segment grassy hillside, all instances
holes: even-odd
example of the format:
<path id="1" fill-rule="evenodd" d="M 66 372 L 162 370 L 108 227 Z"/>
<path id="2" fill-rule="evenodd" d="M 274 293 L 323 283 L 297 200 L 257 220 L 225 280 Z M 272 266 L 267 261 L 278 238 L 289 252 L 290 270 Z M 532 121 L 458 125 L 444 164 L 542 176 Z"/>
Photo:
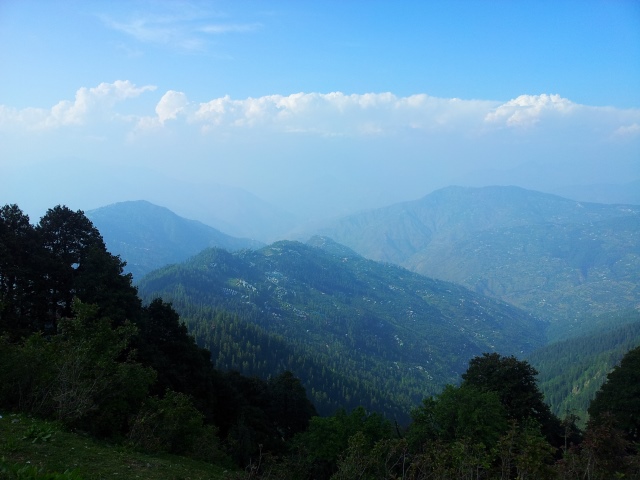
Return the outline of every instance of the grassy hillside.
<path id="1" fill-rule="evenodd" d="M 16 414 L 2 414 L 0 420 L 0 479 L 20 479 L 55 478 L 73 480 L 115 478 L 159 480 L 178 479 L 225 479 L 225 468 L 179 456 L 165 454 L 157 455 L 142 454 L 119 444 L 110 444 L 79 433 L 68 432 L 55 423 L 39 420 Z"/>

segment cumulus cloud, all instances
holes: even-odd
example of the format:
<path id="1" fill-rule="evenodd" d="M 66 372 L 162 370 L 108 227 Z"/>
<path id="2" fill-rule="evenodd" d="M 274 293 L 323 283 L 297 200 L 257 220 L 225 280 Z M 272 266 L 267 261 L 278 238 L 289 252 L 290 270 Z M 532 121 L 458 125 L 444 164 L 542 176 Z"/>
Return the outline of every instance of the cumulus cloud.
<path id="1" fill-rule="evenodd" d="M 153 91 L 156 87 L 151 85 L 137 87 L 129 81 L 117 81 L 111 83 L 102 83 L 95 87 L 88 88 L 84 87 L 77 90 L 74 101 L 64 100 L 59 102 L 50 109 L 34 108 L 28 108 L 20 110 L 0 106 L 0 124 L 9 125 L 16 127 L 24 127 L 28 129 L 48 129 L 74 125 L 84 125 L 90 116 L 99 110 L 106 111 L 108 116 L 112 111 L 112 107 L 117 103 L 127 99 L 136 97 L 147 91 Z"/>
<path id="2" fill-rule="evenodd" d="M 163 95 L 155 109 L 158 119 L 161 124 L 164 124 L 166 120 L 174 119 L 185 110 L 189 103 L 185 93 L 170 90 Z"/>
<path id="3" fill-rule="evenodd" d="M 0 127 L 7 129 L 19 129 L 21 128 L 34 129 L 45 124 L 47 117 L 51 112 L 43 109 L 29 107 L 24 109 L 18 109 L 2 105 L 0 105 Z"/>
<path id="4" fill-rule="evenodd" d="M 539 122 L 542 117 L 546 115 L 557 114 L 566 115 L 576 108 L 576 104 L 556 94 L 551 95 L 543 94 L 541 95 L 522 95 L 503 104 L 487 114 L 485 118 L 486 122 L 501 123 L 511 127 L 528 127 L 534 125 Z"/>
<path id="5" fill-rule="evenodd" d="M 168 120 L 175 120 L 181 117 L 188 117 L 188 110 L 193 110 L 193 106 L 189 101 L 184 93 L 172 90 L 169 90 L 164 94 L 156 105 L 155 110 L 155 115 L 143 115 L 131 119 L 135 122 L 135 127 L 127 136 L 127 141 L 134 141 L 140 134 L 145 135 L 153 132 L 163 127 Z"/>
<path id="6" fill-rule="evenodd" d="M 263 125 L 292 132 L 320 132 L 331 135 L 348 135 L 360 132 L 383 134 L 409 128 L 428 131 L 454 126 L 472 119 L 477 124 L 495 103 L 484 101 L 463 101 L 455 99 L 443 99 L 422 95 L 399 97 L 391 93 L 346 94 L 339 92 L 324 93 L 298 93 L 286 96 L 275 95 L 239 100 L 234 100 L 227 96 L 202 103 L 194 113 L 193 120 L 211 127 L 222 126 L 249 127 Z"/>
<path id="7" fill-rule="evenodd" d="M 128 81 L 118 81 L 78 89 L 74 99 L 61 101 L 49 109 L 37 108 L 17 109 L 0 105 L 0 128 L 6 130 L 26 130 L 76 127 L 88 124 L 105 128 L 117 123 L 122 126 L 134 125 L 127 138 L 134 140 L 138 134 L 153 134 L 161 129 L 174 129 L 178 132 L 211 135 L 242 135 L 245 131 L 336 137 L 396 136 L 410 132 L 427 137 L 451 134 L 472 137 L 491 135 L 496 132 L 508 135 L 512 127 L 531 136 L 563 128 L 606 139 L 637 138 L 640 134 L 640 110 L 580 105 L 558 95 L 523 95 L 507 102 L 432 97 L 426 94 L 398 96 L 390 92 L 353 94 L 339 92 L 279 94 L 237 99 L 227 96 L 215 98 L 205 102 L 192 102 L 184 91 L 167 90 L 157 101 L 153 111 L 127 108 L 127 115 L 121 115 L 119 104 L 156 89 L 151 85 L 139 87 Z"/>
<path id="8" fill-rule="evenodd" d="M 118 80 L 113 83 L 101 83 L 97 87 L 89 88 L 84 87 L 79 89 L 76 93 L 74 101 L 61 101 L 52 108 L 50 114 L 47 119 L 48 125 L 53 127 L 72 124 L 82 124 L 85 120 L 91 110 L 100 106 L 109 107 L 113 106 L 116 102 L 136 97 L 145 92 L 154 90 L 156 86 L 149 86 L 137 87 L 129 81 L 122 81 Z"/>

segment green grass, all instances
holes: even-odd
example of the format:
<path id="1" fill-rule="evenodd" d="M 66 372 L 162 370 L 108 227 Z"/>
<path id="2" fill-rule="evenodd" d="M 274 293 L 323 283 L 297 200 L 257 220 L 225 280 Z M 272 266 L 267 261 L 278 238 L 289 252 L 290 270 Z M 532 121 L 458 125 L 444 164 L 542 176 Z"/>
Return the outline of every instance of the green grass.
<path id="1" fill-rule="evenodd" d="M 15 414 L 2 414 L 0 421 L 0 479 L 67 479 L 71 480 L 86 479 L 152 479 L 172 480 L 223 479 L 233 475 L 222 467 L 184 457 L 166 454 L 148 455 L 133 450 L 122 445 L 106 443 L 80 434 L 66 431 L 56 424 Z"/>

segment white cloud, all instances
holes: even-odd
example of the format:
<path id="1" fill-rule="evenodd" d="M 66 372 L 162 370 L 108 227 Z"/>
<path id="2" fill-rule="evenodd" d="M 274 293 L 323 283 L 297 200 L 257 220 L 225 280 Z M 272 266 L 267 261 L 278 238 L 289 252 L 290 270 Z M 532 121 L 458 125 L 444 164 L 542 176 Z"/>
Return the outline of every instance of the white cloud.
<path id="1" fill-rule="evenodd" d="M 408 128 L 429 131 L 451 128 L 462 123 L 472 121 L 478 124 L 496 102 L 478 101 L 464 101 L 456 99 L 441 99 L 424 95 L 400 97 L 388 92 L 345 95 L 341 92 L 324 93 L 297 93 L 286 96 L 274 95 L 242 100 L 233 100 L 227 96 L 200 104 L 193 117 L 193 121 L 205 123 L 210 127 L 222 126 L 253 127 L 260 125 L 291 132 L 321 132 L 332 135 L 353 135 L 363 132 L 385 134 Z"/>
<path id="2" fill-rule="evenodd" d="M 640 128 L 640 110 L 579 105 L 557 95 L 523 95 L 504 103 L 494 101 L 439 98 L 423 94 L 400 97 L 390 92 L 355 94 L 346 94 L 341 92 L 278 94 L 237 99 L 227 96 L 215 98 L 202 103 L 190 101 L 186 92 L 169 90 L 159 97 L 153 111 L 143 103 L 126 103 L 132 99 L 157 88 L 151 85 L 138 87 L 129 81 L 118 80 L 112 83 L 102 83 L 94 87 L 79 88 L 73 100 L 62 100 L 49 109 L 37 108 L 17 109 L 0 104 L 0 130 L 9 131 L 47 129 L 70 127 L 78 128 L 87 125 L 108 131 L 110 126 L 120 125 L 110 135 L 122 135 L 123 128 L 129 128 L 127 139 L 135 140 L 139 134 L 154 135 L 162 128 L 180 132 L 176 139 L 187 133 L 211 135 L 242 135 L 249 130 L 254 134 L 261 132 L 336 137 L 398 136 L 408 133 L 430 137 L 452 134 L 464 137 L 490 136 L 496 134 L 509 135 L 510 127 L 537 127 L 517 129 L 523 134 L 530 136 L 553 132 L 560 128 L 603 140 L 638 137 Z"/>
<path id="3" fill-rule="evenodd" d="M 615 130 L 614 135 L 618 137 L 630 138 L 640 136 L 640 123 L 633 123 L 633 124 L 621 126 Z"/>
<path id="4" fill-rule="evenodd" d="M 132 82 L 119 80 L 112 83 L 102 83 L 95 87 L 89 88 L 83 87 L 78 90 L 73 101 L 67 100 L 60 101 L 49 110 L 40 108 L 13 109 L 0 105 L 0 124 L 29 129 L 48 129 L 74 125 L 84 125 L 90 116 L 100 110 L 106 112 L 108 117 L 112 115 L 112 108 L 117 102 L 136 97 L 147 91 L 153 91 L 156 87 L 151 85 L 136 87 Z"/>
<path id="5" fill-rule="evenodd" d="M 567 114 L 576 108 L 576 104 L 556 94 L 551 95 L 544 94 L 540 95 L 522 95 L 501 105 L 486 115 L 485 119 L 487 122 L 502 123 L 511 127 L 527 127 L 538 123 L 543 116 L 556 113 L 563 114 Z"/>
<path id="6" fill-rule="evenodd" d="M 185 94 L 181 92 L 171 90 L 165 93 L 157 105 L 155 109 L 158 119 L 161 124 L 164 124 L 166 120 L 174 119 L 185 110 L 189 103 Z"/>
<path id="7" fill-rule="evenodd" d="M 38 125 L 43 125 L 46 121 L 47 116 L 49 112 L 43 109 L 29 107 L 21 110 L 2 105 L 0 105 L 0 127 L 6 129 L 37 128 Z"/>

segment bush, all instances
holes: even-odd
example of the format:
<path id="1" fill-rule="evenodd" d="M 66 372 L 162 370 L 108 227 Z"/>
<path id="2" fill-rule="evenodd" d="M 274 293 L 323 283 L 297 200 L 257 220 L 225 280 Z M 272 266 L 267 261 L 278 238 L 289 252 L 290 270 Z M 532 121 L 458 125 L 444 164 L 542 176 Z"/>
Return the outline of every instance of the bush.
<path id="1" fill-rule="evenodd" d="M 46 418 L 59 420 L 67 426 L 82 429 L 105 437 L 125 433 L 128 417 L 139 408 L 156 376 L 152 369 L 122 358 L 131 338 L 136 332 L 136 327 L 128 323 L 113 329 L 109 319 L 97 316 L 97 307 L 76 301 L 74 305 L 75 317 L 58 321 L 59 333 L 49 339 L 37 333 L 32 335 L 20 344 L 12 344 L 5 338 L 0 338 L 0 407 Z"/>
<path id="2" fill-rule="evenodd" d="M 185 394 L 168 390 L 163 398 L 152 397 L 146 402 L 132 421 L 128 439 L 135 448 L 148 453 L 165 452 L 176 454 L 185 454 L 202 460 L 213 461 L 223 458 L 219 448 L 219 441 L 215 427 L 203 424 L 203 415 L 194 407 L 190 397 Z"/>

